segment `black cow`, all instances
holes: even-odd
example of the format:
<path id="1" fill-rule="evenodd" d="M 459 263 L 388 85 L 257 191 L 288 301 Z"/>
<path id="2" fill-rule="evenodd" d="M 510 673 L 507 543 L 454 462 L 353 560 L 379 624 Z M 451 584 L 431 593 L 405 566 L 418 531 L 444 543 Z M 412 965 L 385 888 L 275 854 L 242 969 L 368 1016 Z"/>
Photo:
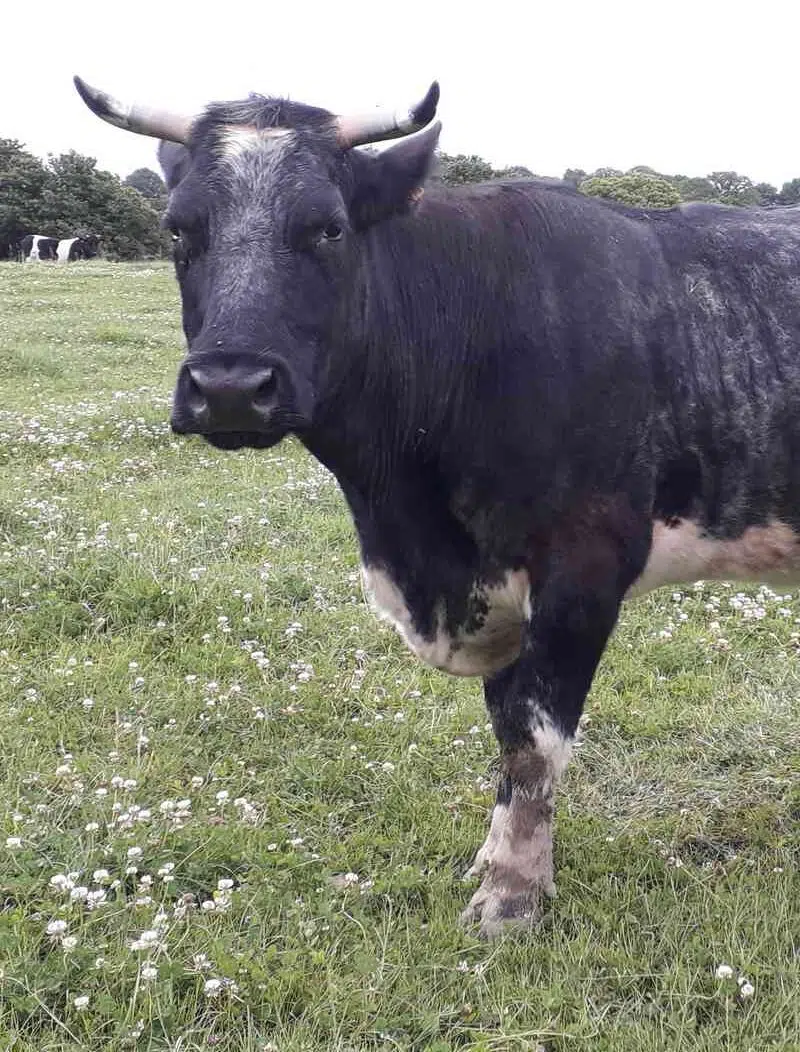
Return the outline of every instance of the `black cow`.
<path id="1" fill-rule="evenodd" d="M 364 574 L 378 608 L 421 659 L 454 674 L 484 676 L 486 700 L 501 750 L 502 776 L 489 832 L 473 869 L 485 875 L 465 914 L 492 935 L 509 922 L 531 922 L 553 885 L 552 840 L 553 790 L 566 762 L 591 680 L 626 597 L 671 582 L 717 577 L 790 581 L 800 568 L 800 209 L 740 209 L 699 203 L 659 212 L 616 206 L 563 186 L 528 180 L 421 192 L 438 140 L 436 85 L 407 117 L 345 118 L 284 100 L 260 98 L 211 106 L 197 118 L 125 107 L 78 81 L 78 89 L 94 112 L 120 126 L 187 145 L 167 158 L 169 209 L 188 352 L 178 376 L 171 423 L 176 433 L 199 433 L 217 448 L 270 447 L 291 431 L 335 474 L 349 503 L 360 540 Z M 352 147 L 425 129 L 374 155 Z"/>
<path id="2" fill-rule="evenodd" d="M 19 244 L 19 261 L 50 261 L 55 260 L 59 243 L 58 239 L 36 234 L 28 234 L 23 237 Z"/>

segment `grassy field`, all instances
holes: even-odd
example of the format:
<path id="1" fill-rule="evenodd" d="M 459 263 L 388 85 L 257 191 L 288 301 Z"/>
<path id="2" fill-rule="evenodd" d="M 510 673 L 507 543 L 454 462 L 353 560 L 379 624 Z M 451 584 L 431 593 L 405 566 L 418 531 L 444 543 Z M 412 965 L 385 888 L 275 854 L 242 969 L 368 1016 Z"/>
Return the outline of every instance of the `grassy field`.
<path id="1" fill-rule="evenodd" d="M 623 1052 L 800 1049 L 800 852 L 800 598 L 719 584 L 662 592 L 629 605 L 591 694 L 581 742 L 560 794 L 557 822 L 558 896 L 535 935 L 486 945 L 456 923 L 472 888 L 461 877 L 484 834 L 496 752 L 477 685 L 426 670 L 365 610 L 354 535 L 333 479 L 291 441 L 267 453 L 223 454 L 168 432 L 168 404 L 181 345 L 176 291 L 168 267 L 96 264 L 69 267 L 0 265 L 0 787 L 0 1049 L 27 1052 L 66 1050 L 336 1050 Z"/>

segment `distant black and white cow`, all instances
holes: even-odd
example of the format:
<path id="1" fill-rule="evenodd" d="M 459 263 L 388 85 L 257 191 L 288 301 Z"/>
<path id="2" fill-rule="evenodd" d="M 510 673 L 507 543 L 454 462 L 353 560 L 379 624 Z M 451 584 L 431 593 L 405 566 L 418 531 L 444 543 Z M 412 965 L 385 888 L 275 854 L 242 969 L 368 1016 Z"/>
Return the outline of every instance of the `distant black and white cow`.
<path id="1" fill-rule="evenodd" d="M 698 204 L 658 212 L 617 206 L 560 185 L 525 180 L 421 192 L 438 140 L 436 85 L 408 114 L 346 117 L 276 98 L 211 105 L 197 117 L 126 107 L 77 80 L 78 90 L 92 110 L 116 125 L 185 145 L 163 150 L 188 353 L 178 375 L 172 418 L 175 432 L 201 434 L 218 449 L 269 448 L 292 431 L 338 478 L 358 530 L 365 579 L 379 608 L 422 660 L 454 674 L 480 676 L 501 752 L 502 775 L 489 831 L 472 871 L 484 877 L 465 914 L 491 936 L 508 923 L 530 923 L 553 888 L 552 829 L 554 787 L 564 769 L 589 687 L 625 598 L 662 585 L 704 578 L 763 579 L 785 585 L 800 576 L 800 209 L 757 210 Z M 425 129 L 372 156 L 352 147 Z"/>
<path id="2" fill-rule="evenodd" d="M 41 261 L 50 261 L 55 260 L 59 243 L 58 239 L 36 234 L 30 234 L 23 237 L 20 242 L 20 260 L 28 262 Z"/>
<path id="3" fill-rule="evenodd" d="M 96 235 L 83 235 L 60 240 L 57 247 L 56 256 L 59 262 L 69 262 L 94 258 L 98 252 L 100 238 Z"/>

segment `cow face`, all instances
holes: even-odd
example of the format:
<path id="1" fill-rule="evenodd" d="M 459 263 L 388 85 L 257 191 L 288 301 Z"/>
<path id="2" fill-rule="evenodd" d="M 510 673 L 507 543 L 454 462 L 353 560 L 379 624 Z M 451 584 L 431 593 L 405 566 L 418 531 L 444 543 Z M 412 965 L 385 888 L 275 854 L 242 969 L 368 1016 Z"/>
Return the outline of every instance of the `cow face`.
<path id="1" fill-rule="evenodd" d="M 311 426 L 319 396 L 336 371 L 333 349 L 347 325 L 348 311 L 363 255 L 361 249 L 369 227 L 408 209 L 430 165 L 439 127 L 404 140 L 378 155 L 342 148 L 330 113 L 263 101 L 257 104 L 213 107 L 196 126 L 184 151 L 161 149 L 167 183 L 172 189 L 165 221 L 173 235 L 175 268 L 181 292 L 188 353 L 178 375 L 171 424 L 177 433 L 199 433 L 220 448 L 271 446 L 289 431 L 302 432 Z"/>
<path id="2" fill-rule="evenodd" d="M 177 433 L 199 433 L 220 448 L 272 445 L 291 430 L 303 434 L 313 423 L 315 410 L 337 370 L 335 347 L 344 340 L 367 261 L 366 244 L 373 226 L 409 209 L 432 161 L 439 131 L 438 123 L 376 155 L 359 152 L 355 147 L 416 132 L 431 124 L 440 92 L 435 82 L 422 101 L 401 115 L 376 111 L 367 116 L 346 117 L 284 100 L 253 97 L 242 102 L 212 105 L 197 118 L 142 106 L 126 106 L 75 77 L 76 87 L 89 108 L 103 119 L 127 130 L 161 138 L 160 159 L 171 192 L 165 222 L 173 236 L 175 268 L 182 296 L 184 330 L 188 347 L 176 384 L 171 425 Z"/>

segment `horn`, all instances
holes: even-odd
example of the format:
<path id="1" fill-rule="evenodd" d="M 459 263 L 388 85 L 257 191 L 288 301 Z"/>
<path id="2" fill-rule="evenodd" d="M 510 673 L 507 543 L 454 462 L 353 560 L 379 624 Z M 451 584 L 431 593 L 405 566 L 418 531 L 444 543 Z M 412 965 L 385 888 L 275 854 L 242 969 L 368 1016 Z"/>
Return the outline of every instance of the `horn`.
<path id="1" fill-rule="evenodd" d="M 103 120 L 121 129 L 178 143 L 186 144 L 195 117 L 175 113 L 136 104 L 126 105 L 112 96 L 89 85 L 76 74 L 72 80 L 81 97 L 90 110 Z"/>
<path id="2" fill-rule="evenodd" d="M 340 115 L 335 118 L 335 125 L 338 142 L 344 149 L 404 136 L 420 130 L 430 123 L 435 116 L 440 93 L 438 82 L 434 80 L 423 99 L 406 111 L 387 111 L 378 109 L 373 113 L 358 115 Z"/>

